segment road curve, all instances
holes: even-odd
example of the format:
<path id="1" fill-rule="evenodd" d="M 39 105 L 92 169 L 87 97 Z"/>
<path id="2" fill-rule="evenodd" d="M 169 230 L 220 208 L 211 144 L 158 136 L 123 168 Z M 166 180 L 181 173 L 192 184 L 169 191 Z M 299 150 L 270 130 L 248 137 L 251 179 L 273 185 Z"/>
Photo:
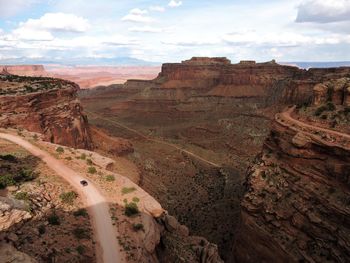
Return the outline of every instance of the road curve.
<path id="1" fill-rule="evenodd" d="M 76 172 L 67 166 L 62 162 L 53 157 L 48 153 L 38 148 L 22 138 L 18 136 L 4 133 L 0 133 L 0 138 L 10 141 L 22 147 L 35 156 L 39 158 L 60 176 L 64 179 L 72 186 L 73 186 L 83 199 L 87 206 L 93 222 L 93 227 L 97 241 L 99 245 L 97 252 L 97 260 L 104 263 L 113 263 L 126 262 L 125 258 L 122 258 L 119 252 L 120 248 L 116 238 L 115 231 L 113 227 L 109 211 L 108 203 L 93 184 Z M 80 183 L 81 179 L 88 181 L 89 185 L 83 188 Z"/>
<path id="2" fill-rule="evenodd" d="M 295 107 L 291 107 L 286 111 L 279 114 L 281 116 L 287 120 L 299 126 L 321 131 L 338 136 L 346 138 L 346 139 L 350 139 L 350 135 L 348 134 L 332 130 L 316 126 L 311 125 L 300 121 L 295 119 L 291 116 L 291 114 L 295 109 Z"/>

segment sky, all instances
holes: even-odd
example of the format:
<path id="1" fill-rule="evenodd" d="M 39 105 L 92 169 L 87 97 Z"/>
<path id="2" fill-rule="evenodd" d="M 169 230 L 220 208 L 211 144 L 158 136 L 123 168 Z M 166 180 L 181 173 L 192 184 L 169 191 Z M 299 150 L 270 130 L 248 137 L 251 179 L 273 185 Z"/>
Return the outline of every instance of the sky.
<path id="1" fill-rule="evenodd" d="M 196 56 L 226 56 L 234 62 L 249 59 L 260 61 L 266 61 L 274 59 L 278 61 L 341 61 L 350 60 L 350 0 L 187 0 L 0 0 L 0 59 L 25 58 L 65 59 L 70 58 L 102 58 L 129 57 L 156 62 L 176 62 Z"/>

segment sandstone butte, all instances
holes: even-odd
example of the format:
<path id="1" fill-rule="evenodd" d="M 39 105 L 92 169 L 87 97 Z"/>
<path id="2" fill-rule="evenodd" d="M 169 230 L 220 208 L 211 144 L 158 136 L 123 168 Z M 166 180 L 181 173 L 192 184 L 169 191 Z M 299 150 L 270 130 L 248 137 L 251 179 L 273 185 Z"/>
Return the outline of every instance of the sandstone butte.
<path id="1" fill-rule="evenodd" d="M 124 107 L 132 105 L 141 109 L 143 104 L 154 102 L 174 103 L 192 98 L 230 98 L 253 99 L 270 112 L 273 117 L 270 135 L 265 140 L 262 151 L 251 165 L 247 173 L 244 196 L 241 203 L 240 222 L 235 230 L 236 235 L 228 262 L 348 262 L 350 256 L 349 189 L 350 135 L 333 129 L 324 128 L 325 122 L 320 119 L 302 118 L 304 113 L 294 108 L 285 111 L 286 106 L 297 104 L 298 108 L 305 107 L 305 112 L 315 110 L 321 105 L 334 105 L 323 110 L 328 112 L 332 109 L 346 113 L 349 105 L 349 86 L 350 68 L 338 68 L 302 70 L 295 67 L 278 65 L 275 61 L 264 63 L 245 61 L 235 64 L 224 58 L 194 58 L 180 63 L 164 64 L 160 73 L 156 79 L 149 81 L 130 80 L 124 86 L 122 92 L 136 95 Z M 75 96 L 78 87 L 72 83 L 64 81 L 50 80 L 57 84 L 57 88 L 39 92 L 42 81 L 29 79 L 36 92 L 19 84 L 15 76 L 12 82 L 22 87 L 15 93 L 11 92 L 11 84 L 5 87 L 10 94 L 4 94 L 0 97 L 1 109 L 0 125 L 11 127 L 19 127 L 43 133 L 48 141 L 79 147 L 89 148 L 93 145 L 87 121 Z M 205 257 L 204 262 L 221 262 L 214 249 L 211 253 L 216 257 Z M 172 219 L 168 218 L 165 222 L 171 230 Z M 7 78 L 7 69 L 2 78 Z M 58 98 L 59 103 L 52 103 Z"/>

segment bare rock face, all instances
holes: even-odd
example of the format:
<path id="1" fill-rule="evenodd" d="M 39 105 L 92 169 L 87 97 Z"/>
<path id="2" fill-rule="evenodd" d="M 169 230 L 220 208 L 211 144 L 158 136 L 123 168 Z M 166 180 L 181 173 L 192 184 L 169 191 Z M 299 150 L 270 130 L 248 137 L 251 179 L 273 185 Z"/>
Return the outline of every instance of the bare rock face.
<path id="1" fill-rule="evenodd" d="M 349 95 L 350 79 L 348 78 L 339 78 L 337 79 L 329 80 L 323 83 L 320 83 L 316 85 L 313 89 L 313 95 L 314 99 L 313 104 L 316 106 L 323 104 L 327 102 L 331 102 L 336 105 L 345 105 L 345 106 L 349 105 L 349 101 L 350 101 Z"/>
<path id="2" fill-rule="evenodd" d="M 274 63 L 256 63 L 253 61 L 243 61 L 238 64 L 233 64 L 226 58 L 195 58 L 180 63 L 170 63 L 162 65 L 162 70 L 156 81 L 160 83 L 163 88 L 176 88 L 199 89 L 203 91 L 208 91 L 208 94 L 213 96 L 236 97 L 260 97 L 266 95 L 267 89 L 271 85 L 278 80 L 290 77 L 303 71 L 295 67 L 285 66 Z"/>
<path id="3" fill-rule="evenodd" d="M 157 255 L 160 262 L 187 262 L 210 263 L 221 263 L 223 262 L 219 255 L 217 245 L 210 243 L 204 237 L 190 236 L 188 228 L 177 221 L 176 218 L 167 214 L 164 214 L 160 217 L 157 220 L 162 229 L 160 243 L 157 248 Z"/>
<path id="4" fill-rule="evenodd" d="M 83 112 L 80 102 L 77 98 L 77 91 L 80 87 L 71 82 L 46 78 L 33 78 L 13 76 L 0 80 L 0 87 L 2 91 L 2 95 L 0 95 L 0 127 L 14 127 L 26 129 L 33 132 L 42 133 L 47 141 L 58 144 L 79 148 L 91 149 L 93 147 L 87 119 Z"/>
<path id="5" fill-rule="evenodd" d="M 37 261 L 26 254 L 19 251 L 11 245 L 3 242 L 1 243 L 0 244 L 0 262 L 4 262 L 5 263 L 9 262 L 14 263 L 37 263 Z"/>
<path id="6" fill-rule="evenodd" d="M 349 185 L 350 173 L 350 148 L 345 147 L 344 140 L 339 140 L 343 143 L 329 142 L 327 134 L 319 137 L 318 133 L 312 134 L 303 127 L 283 121 L 277 120 L 273 124 L 271 134 L 265 142 L 263 152 L 248 171 L 247 190 L 242 202 L 241 223 L 233 254 L 237 262 L 347 262 L 350 257 L 350 190 Z"/>
<path id="7" fill-rule="evenodd" d="M 14 225 L 21 222 L 29 219 L 32 218 L 31 214 L 27 211 L 27 207 L 23 202 L 16 200 L 3 197 L 0 197 L 0 232 L 5 231 L 10 228 Z"/>
<path id="8" fill-rule="evenodd" d="M 134 151 L 133 146 L 131 142 L 125 139 L 121 138 L 113 138 L 107 134 L 103 131 L 95 127 L 92 127 L 91 130 L 92 138 L 93 136 L 94 146 L 98 149 L 100 149 L 114 155 L 120 156 L 131 153 Z"/>
<path id="9" fill-rule="evenodd" d="M 327 95 L 328 87 L 325 85 L 320 83 L 320 84 L 315 85 L 315 87 L 313 89 L 314 96 L 314 100 L 313 102 L 315 106 L 317 106 L 323 104 L 327 102 Z"/>

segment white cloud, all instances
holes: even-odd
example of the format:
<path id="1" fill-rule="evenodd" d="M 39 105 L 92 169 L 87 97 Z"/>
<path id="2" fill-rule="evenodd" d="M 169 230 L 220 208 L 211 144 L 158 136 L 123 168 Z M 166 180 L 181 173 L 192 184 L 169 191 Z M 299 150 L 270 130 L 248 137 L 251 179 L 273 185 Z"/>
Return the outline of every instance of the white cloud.
<path id="1" fill-rule="evenodd" d="M 321 45 L 330 44 L 330 45 L 349 42 L 347 41 L 348 36 L 340 34 L 331 34 L 327 36 L 319 36 L 305 35 L 297 33 L 287 32 L 280 33 L 276 32 L 263 34 L 264 33 L 258 33 L 254 31 L 248 31 L 244 32 L 236 32 L 225 35 L 222 39 L 228 44 L 239 46 L 256 46 L 279 47 L 294 47 L 310 45 Z"/>
<path id="2" fill-rule="evenodd" d="M 298 6 L 298 14 L 295 22 L 307 22 L 324 23 L 344 21 L 350 21 L 350 0 L 305 0 Z"/>
<path id="3" fill-rule="evenodd" d="M 128 30 L 132 32 L 136 32 L 153 33 L 158 33 L 163 32 L 163 29 L 155 27 L 147 26 L 144 26 L 140 27 L 132 27 L 128 29 Z"/>
<path id="4" fill-rule="evenodd" d="M 8 40 L 15 40 L 19 39 L 20 40 L 39 41 L 50 41 L 54 39 L 53 35 L 48 31 L 29 28 L 23 27 L 19 27 L 21 28 L 16 29 L 9 35 L 7 37 Z"/>
<path id="5" fill-rule="evenodd" d="M 134 9 L 130 10 L 128 14 L 121 19 L 123 21 L 141 23 L 149 23 L 155 20 L 151 17 L 147 15 L 148 13 L 148 11 L 137 8 Z"/>
<path id="6" fill-rule="evenodd" d="M 88 20 L 73 14 L 57 13 L 47 13 L 38 19 L 30 19 L 23 23 L 20 23 L 19 29 L 24 30 L 41 31 L 39 30 L 56 31 L 79 32 L 86 32 L 89 27 Z"/>
<path id="7" fill-rule="evenodd" d="M 180 6 L 184 3 L 182 1 L 172 0 L 168 3 L 169 8 L 170 7 L 175 8 Z"/>
<path id="8" fill-rule="evenodd" d="M 131 12 L 128 13 L 135 15 L 141 15 L 148 14 L 148 11 L 147 10 L 143 10 L 138 8 L 135 8 L 129 11 Z"/>
<path id="9" fill-rule="evenodd" d="M 164 12 L 165 10 L 165 8 L 161 6 L 151 6 L 150 5 L 149 10 L 159 12 Z"/>

